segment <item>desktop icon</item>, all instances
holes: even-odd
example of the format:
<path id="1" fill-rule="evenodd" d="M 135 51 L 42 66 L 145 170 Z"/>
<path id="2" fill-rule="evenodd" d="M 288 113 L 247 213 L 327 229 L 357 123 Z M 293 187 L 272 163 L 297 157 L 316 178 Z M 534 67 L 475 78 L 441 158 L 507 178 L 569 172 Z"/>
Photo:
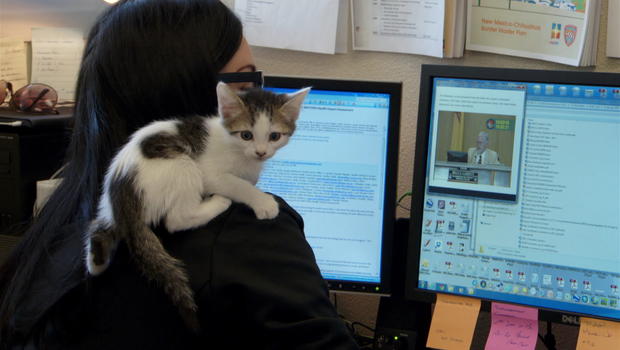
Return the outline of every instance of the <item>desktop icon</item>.
<path id="1" fill-rule="evenodd" d="M 455 222 L 453 221 L 449 221 L 448 226 L 448 231 L 453 232 L 454 232 L 455 228 Z"/>
<path id="2" fill-rule="evenodd" d="M 556 280 L 558 287 L 559 287 L 563 288 L 564 286 L 564 279 L 562 277 L 558 276 L 557 278 L 556 276 Z"/>
<path id="3" fill-rule="evenodd" d="M 573 87 L 572 90 L 572 94 L 575 98 L 576 97 L 580 95 L 580 88 L 578 87 Z"/>
<path id="4" fill-rule="evenodd" d="M 569 281 L 570 283 L 571 289 L 577 289 L 578 287 L 578 281 L 574 279 L 570 279 Z"/>
<path id="5" fill-rule="evenodd" d="M 572 294 L 572 300 L 575 302 L 580 302 L 581 298 L 576 294 Z"/>
<path id="6" fill-rule="evenodd" d="M 562 96 L 566 96 L 567 94 L 567 87 L 565 86 L 561 86 L 557 89 L 559 90 L 559 94 Z"/>
<path id="7" fill-rule="evenodd" d="M 444 224 L 445 224 L 445 220 L 437 220 L 436 223 L 435 231 L 436 233 L 443 232 Z"/>
<path id="8" fill-rule="evenodd" d="M 581 298 L 581 302 L 585 303 L 589 303 L 588 302 L 589 299 L 587 295 L 582 295 Z"/>
<path id="9" fill-rule="evenodd" d="M 430 199 L 430 198 L 426 200 L 426 208 L 433 208 L 434 203 L 432 199 Z"/>
<path id="10" fill-rule="evenodd" d="M 470 223 L 471 222 L 470 219 L 463 219 L 461 222 L 460 229 L 460 233 L 464 234 L 469 233 Z"/>
<path id="11" fill-rule="evenodd" d="M 543 284 L 546 285 L 551 285 L 551 281 L 552 277 L 551 275 L 546 274 L 544 275 L 543 276 Z"/>
<path id="12" fill-rule="evenodd" d="M 441 209 L 445 209 L 445 200 L 438 200 L 438 208 Z"/>
<path id="13" fill-rule="evenodd" d="M 554 93 L 554 85 L 546 85 L 545 88 L 545 95 L 553 95 Z"/>
<path id="14" fill-rule="evenodd" d="M 592 97 L 594 94 L 594 90 L 592 89 L 586 89 L 585 92 L 585 97 Z"/>
<path id="15" fill-rule="evenodd" d="M 435 247 L 434 245 L 435 250 L 441 250 L 443 243 L 441 240 L 436 240 L 435 243 Z"/>

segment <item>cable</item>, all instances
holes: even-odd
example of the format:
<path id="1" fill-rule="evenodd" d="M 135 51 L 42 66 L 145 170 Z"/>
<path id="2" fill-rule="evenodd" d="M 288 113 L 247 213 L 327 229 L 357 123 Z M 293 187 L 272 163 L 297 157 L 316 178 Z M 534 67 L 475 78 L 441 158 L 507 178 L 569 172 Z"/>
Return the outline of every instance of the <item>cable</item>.
<path id="1" fill-rule="evenodd" d="M 412 192 L 410 191 L 405 193 L 399 197 L 396 203 L 397 206 L 401 208 L 409 211 L 411 209 L 407 207 L 402 205 L 401 202 L 403 199 L 409 196 L 412 196 Z"/>
<path id="2" fill-rule="evenodd" d="M 547 348 L 549 350 L 556 350 L 556 342 L 555 337 L 552 333 L 552 323 L 551 321 L 547 321 L 547 331 L 544 337 L 540 334 L 538 334 L 538 337 Z"/>

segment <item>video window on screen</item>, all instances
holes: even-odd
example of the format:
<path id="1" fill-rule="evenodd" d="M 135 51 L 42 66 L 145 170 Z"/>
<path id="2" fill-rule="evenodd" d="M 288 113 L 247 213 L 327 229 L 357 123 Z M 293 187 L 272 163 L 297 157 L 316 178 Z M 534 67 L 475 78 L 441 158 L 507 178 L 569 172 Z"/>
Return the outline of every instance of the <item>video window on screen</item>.
<path id="1" fill-rule="evenodd" d="M 435 99 L 434 126 L 432 133 L 430 179 L 429 187 L 431 192 L 465 195 L 513 201 L 517 199 L 517 184 L 520 150 L 519 144 L 525 104 L 525 91 L 521 89 L 484 89 L 438 86 L 435 90 Z"/>

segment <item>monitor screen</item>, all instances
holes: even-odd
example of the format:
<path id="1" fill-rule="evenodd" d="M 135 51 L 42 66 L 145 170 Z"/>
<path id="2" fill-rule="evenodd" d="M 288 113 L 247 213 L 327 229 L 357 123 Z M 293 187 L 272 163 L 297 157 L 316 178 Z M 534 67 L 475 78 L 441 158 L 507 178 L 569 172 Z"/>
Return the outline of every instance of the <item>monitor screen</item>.
<path id="1" fill-rule="evenodd" d="M 296 130 L 289 143 L 267 162 L 258 184 L 261 189 L 281 196 L 303 216 L 305 236 L 313 250 L 320 270 L 332 290 L 356 291 L 374 293 L 389 293 L 390 244 L 394 222 L 401 88 L 401 83 L 356 81 L 265 76 L 265 88 L 280 93 L 289 93 L 303 87 L 313 87 L 304 102 Z"/>
<path id="2" fill-rule="evenodd" d="M 559 72 L 471 67 L 429 66 L 422 68 L 413 186 L 416 199 L 412 204 L 407 282 L 407 295 L 414 298 L 439 292 L 531 306 L 546 310 L 620 320 L 620 167 L 620 74 L 577 72 Z M 453 151 L 463 152 L 463 160 L 457 160 L 449 155 Z"/>

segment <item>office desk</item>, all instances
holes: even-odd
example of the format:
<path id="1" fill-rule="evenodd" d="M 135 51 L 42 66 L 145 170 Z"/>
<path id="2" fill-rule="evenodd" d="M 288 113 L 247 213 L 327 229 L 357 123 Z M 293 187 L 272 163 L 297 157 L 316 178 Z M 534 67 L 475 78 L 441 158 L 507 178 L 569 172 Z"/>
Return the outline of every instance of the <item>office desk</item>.
<path id="1" fill-rule="evenodd" d="M 489 185 L 508 187 L 510 186 L 511 172 L 512 168 L 504 165 L 498 165 L 474 164 L 458 162 L 435 161 L 435 167 L 434 178 L 438 180 Z"/>

